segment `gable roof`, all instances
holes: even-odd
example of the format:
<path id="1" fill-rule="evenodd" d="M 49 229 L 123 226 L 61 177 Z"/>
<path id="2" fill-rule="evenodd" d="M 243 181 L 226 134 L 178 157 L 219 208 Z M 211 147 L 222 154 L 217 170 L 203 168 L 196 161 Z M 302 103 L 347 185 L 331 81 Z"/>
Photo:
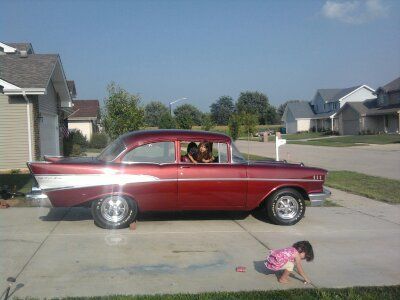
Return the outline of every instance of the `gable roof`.
<path id="1" fill-rule="evenodd" d="M 73 108 L 74 110 L 72 114 L 68 117 L 68 119 L 72 119 L 77 118 L 75 119 L 90 118 L 95 118 L 95 119 L 99 116 L 100 110 L 99 100 L 74 100 L 73 103 L 74 104 Z"/>
<path id="2" fill-rule="evenodd" d="M 290 109 L 295 119 L 302 118 L 311 118 L 315 116 L 314 112 L 313 112 L 309 103 L 310 102 L 303 101 L 299 101 L 301 102 L 292 102 L 288 103 L 286 109 Z"/>
<path id="3" fill-rule="evenodd" d="M 357 85 L 359 86 L 354 86 L 349 88 L 339 89 L 318 89 L 317 91 L 321 96 L 325 103 L 334 102 L 338 101 L 339 100 L 345 96 L 351 93 L 359 88 L 363 86 L 364 85 Z"/>
<path id="4" fill-rule="evenodd" d="M 336 114 L 337 115 L 341 113 L 341 112 L 349 107 L 353 109 L 361 115 L 366 116 L 377 115 L 381 115 L 393 113 L 398 112 L 400 111 L 400 103 L 388 105 L 384 107 L 378 107 L 377 104 L 377 99 L 371 99 L 361 102 L 346 102 L 346 104 L 341 108 L 339 110 Z"/>
<path id="5" fill-rule="evenodd" d="M 21 57 L 17 54 L 10 55 L 0 55 L 0 79 L 17 86 L 21 88 L 42 88 L 46 89 L 49 81 L 57 62 L 59 61 L 59 56 L 55 54 L 31 54 L 26 57 Z"/>
<path id="6" fill-rule="evenodd" d="M 398 91 L 400 90 L 400 77 L 399 77 L 395 79 L 382 87 L 378 88 L 376 92 L 381 91 L 385 91 L 383 92 L 389 93 L 393 92 Z"/>

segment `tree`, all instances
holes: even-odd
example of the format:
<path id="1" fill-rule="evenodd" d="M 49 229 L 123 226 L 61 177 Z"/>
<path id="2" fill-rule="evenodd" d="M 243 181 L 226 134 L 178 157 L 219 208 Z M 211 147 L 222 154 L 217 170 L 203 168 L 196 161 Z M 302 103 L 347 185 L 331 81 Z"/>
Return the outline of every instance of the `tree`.
<path id="1" fill-rule="evenodd" d="M 178 106 L 174 111 L 176 122 L 179 128 L 184 129 L 190 129 L 195 125 L 201 125 L 201 119 L 202 113 L 194 106 L 190 104 L 183 104 L 185 105 Z"/>
<path id="2" fill-rule="evenodd" d="M 227 125 L 229 121 L 230 116 L 234 113 L 235 108 L 234 106 L 233 99 L 229 96 L 221 96 L 217 101 L 210 106 L 210 110 L 212 119 L 217 125 Z"/>
<path id="3" fill-rule="evenodd" d="M 280 124 L 280 118 L 275 107 L 271 105 L 270 105 L 268 109 L 267 108 L 266 118 L 267 124 Z"/>
<path id="4" fill-rule="evenodd" d="M 240 124 L 243 125 L 244 132 L 246 135 L 250 134 L 250 135 L 256 132 L 256 126 L 258 122 L 258 118 L 257 115 L 253 114 L 246 113 L 240 116 Z"/>
<path id="5" fill-rule="evenodd" d="M 213 121 L 210 113 L 206 113 L 202 115 L 202 120 L 201 122 L 202 130 L 209 131 L 215 126 L 214 122 Z"/>
<path id="6" fill-rule="evenodd" d="M 103 112 L 102 121 L 105 132 L 113 139 L 126 132 L 139 129 L 140 127 L 144 125 L 143 118 L 144 120 L 144 112 L 140 106 L 140 97 L 137 95 L 133 95 L 114 83 L 112 83 L 107 86 L 108 96 L 105 100 L 105 108 Z"/>
<path id="7" fill-rule="evenodd" d="M 284 103 L 280 105 L 279 106 L 277 110 L 277 113 L 279 117 L 279 119 L 281 119 L 283 115 L 285 110 L 288 103 L 297 103 L 302 101 L 300 100 L 289 100 Z"/>
<path id="8" fill-rule="evenodd" d="M 169 112 L 162 114 L 160 118 L 158 127 L 161 129 L 174 129 L 176 128 L 176 124 L 175 119 L 171 116 Z"/>
<path id="9" fill-rule="evenodd" d="M 265 125 L 267 122 L 267 113 L 270 106 L 267 96 L 262 93 L 256 91 L 256 92 L 247 91 L 241 93 L 238 99 L 236 106 L 238 113 L 241 114 L 247 113 L 251 114 L 255 114 L 258 116 L 258 120 L 259 124 Z"/>
<path id="10" fill-rule="evenodd" d="M 239 136 L 241 121 L 241 119 L 239 115 L 235 113 L 231 115 L 231 116 L 228 123 L 229 133 L 233 140 L 236 140 Z"/>
<path id="11" fill-rule="evenodd" d="M 166 105 L 158 101 L 152 101 L 145 106 L 144 113 L 144 120 L 146 125 L 149 126 L 155 127 L 159 127 L 160 123 L 160 117 L 164 115 L 165 114 L 169 114 L 169 110 Z"/>

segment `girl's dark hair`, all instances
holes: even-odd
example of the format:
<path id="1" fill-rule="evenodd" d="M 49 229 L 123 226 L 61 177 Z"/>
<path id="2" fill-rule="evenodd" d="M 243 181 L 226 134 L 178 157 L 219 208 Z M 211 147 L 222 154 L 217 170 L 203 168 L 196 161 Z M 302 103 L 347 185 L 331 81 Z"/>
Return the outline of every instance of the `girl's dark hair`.
<path id="1" fill-rule="evenodd" d="M 309 241 L 300 241 L 293 244 L 293 246 L 299 253 L 305 253 L 305 257 L 306 261 L 312 261 L 314 258 L 314 254 L 313 249 Z"/>
<path id="2" fill-rule="evenodd" d="M 197 151 L 197 144 L 194 142 L 190 142 L 187 147 L 187 153 L 192 155 L 194 153 Z"/>
<path id="3" fill-rule="evenodd" d="M 211 158 L 212 156 L 210 152 L 210 148 L 209 143 L 205 142 L 201 142 L 198 146 L 199 152 L 198 150 L 197 156 L 197 160 L 198 162 L 202 162 L 202 159 L 207 159 L 207 160 Z M 204 153 L 200 152 L 200 149 L 203 145 L 206 149 L 206 151 Z"/>

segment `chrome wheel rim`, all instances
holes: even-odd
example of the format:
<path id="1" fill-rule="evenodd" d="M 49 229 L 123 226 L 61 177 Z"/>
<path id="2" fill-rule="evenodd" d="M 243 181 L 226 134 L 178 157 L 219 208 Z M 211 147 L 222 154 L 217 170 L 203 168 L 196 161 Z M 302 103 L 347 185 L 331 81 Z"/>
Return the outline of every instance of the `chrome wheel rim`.
<path id="1" fill-rule="evenodd" d="M 299 206 L 298 202 L 294 197 L 285 195 L 279 198 L 276 203 L 275 209 L 278 216 L 283 219 L 291 219 L 295 217 L 298 214 L 299 210 Z"/>
<path id="2" fill-rule="evenodd" d="M 106 198 L 102 203 L 101 206 L 101 214 L 107 221 L 115 223 L 119 222 L 125 218 L 128 215 L 129 211 L 129 207 L 127 202 L 126 199 L 120 196 L 114 196 Z"/>

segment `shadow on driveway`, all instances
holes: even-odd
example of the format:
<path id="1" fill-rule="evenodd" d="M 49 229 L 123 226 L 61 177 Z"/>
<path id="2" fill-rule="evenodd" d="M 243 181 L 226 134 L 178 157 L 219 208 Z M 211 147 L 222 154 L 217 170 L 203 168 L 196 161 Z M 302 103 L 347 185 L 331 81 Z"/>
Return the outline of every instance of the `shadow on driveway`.
<path id="1" fill-rule="evenodd" d="M 136 221 L 144 222 L 153 221 L 168 221 L 187 220 L 191 221 L 196 220 L 244 220 L 250 215 L 261 221 L 270 223 L 263 214 L 262 211 L 256 211 L 251 212 L 243 211 L 194 211 L 172 212 L 150 212 L 140 213 Z M 93 220 L 90 208 L 78 207 L 74 207 L 72 208 L 51 208 L 46 216 L 42 216 L 39 218 L 43 221 L 57 222 L 62 220 L 65 221 L 76 221 Z"/>

